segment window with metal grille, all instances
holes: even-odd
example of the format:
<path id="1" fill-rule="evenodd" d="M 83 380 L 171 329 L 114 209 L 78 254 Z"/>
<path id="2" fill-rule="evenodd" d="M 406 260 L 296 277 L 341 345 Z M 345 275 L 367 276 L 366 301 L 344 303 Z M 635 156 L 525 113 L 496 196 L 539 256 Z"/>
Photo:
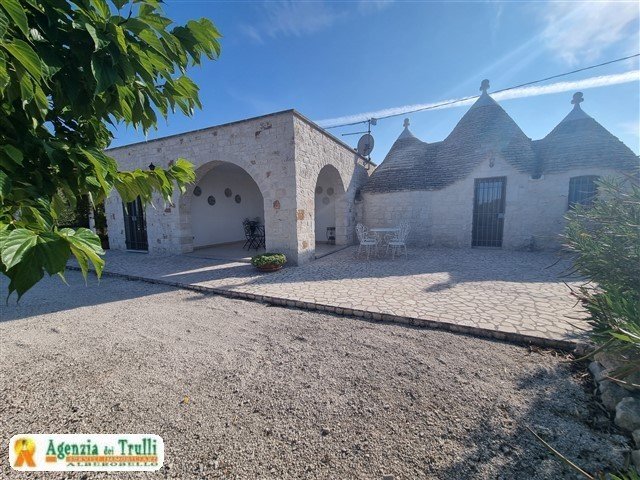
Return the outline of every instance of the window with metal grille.
<path id="1" fill-rule="evenodd" d="M 574 177 L 570 179 L 568 203 L 568 207 L 570 208 L 577 204 L 587 206 L 591 205 L 593 202 L 597 193 L 597 185 L 596 183 L 599 177 L 593 175 Z"/>

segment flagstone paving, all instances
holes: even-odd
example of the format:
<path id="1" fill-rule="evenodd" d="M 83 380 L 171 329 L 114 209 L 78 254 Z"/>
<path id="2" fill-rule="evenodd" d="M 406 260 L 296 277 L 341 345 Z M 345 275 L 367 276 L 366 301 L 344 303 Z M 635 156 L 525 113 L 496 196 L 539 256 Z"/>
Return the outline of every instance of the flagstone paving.
<path id="1" fill-rule="evenodd" d="M 199 258 L 184 255 L 160 256 L 118 251 L 108 251 L 106 272 L 145 280 L 299 307 L 331 311 L 341 314 L 355 315 L 376 320 L 397 321 L 504 339 L 567 347 L 582 339 L 581 331 L 586 325 L 579 320 L 585 314 L 575 303 L 568 286 L 577 287 L 581 281 L 565 278 L 570 264 L 553 253 L 471 249 L 412 249 L 407 258 L 375 259 L 355 258 L 355 248 L 348 248 L 300 267 L 287 267 L 278 272 L 263 275 L 245 262 Z"/>

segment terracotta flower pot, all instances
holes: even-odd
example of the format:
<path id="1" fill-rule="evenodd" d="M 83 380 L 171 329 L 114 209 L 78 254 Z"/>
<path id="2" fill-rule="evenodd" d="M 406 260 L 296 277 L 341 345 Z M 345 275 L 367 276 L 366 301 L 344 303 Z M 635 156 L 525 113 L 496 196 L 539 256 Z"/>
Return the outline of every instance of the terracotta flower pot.
<path id="1" fill-rule="evenodd" d="M 280 270 L 283 266 L 280 264 L 268 264 L 256 267 L 259 271 L 264 272 L 272 272 Z"/>

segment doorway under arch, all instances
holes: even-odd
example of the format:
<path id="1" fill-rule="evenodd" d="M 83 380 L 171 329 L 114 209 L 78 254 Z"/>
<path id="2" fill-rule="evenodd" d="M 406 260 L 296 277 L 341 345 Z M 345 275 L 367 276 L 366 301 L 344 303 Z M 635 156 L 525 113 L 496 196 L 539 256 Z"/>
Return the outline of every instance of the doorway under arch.
<path id="1" fill-rule="evenodd" d="M 316 257 L 324 251 L 331 251 L 334 245 L 343 245 L 346 241 L 346 219 L 344 199 L 345 193 L 343 182 L 337 169 L 331 165 L 326 165 L 319 172 L 315 190 L 315 210 L 314 221 L 316 252 Z"/>
<path id="2" fill-rule="evenodd" d="M 196 183 L 190 186 L 186 203 L 194 253 L 213 258 L 247 258 L 259 251 L 264 251 L 263 247 L 257 249 L 254 241 L 253 248 L 247 248 L 244 221 L 249 220 L 261 226 L 263 233 L 265 220 L 264 209 L 264 199 L 259 187 L 249 173 L 239 166 L 228 162 L 212 162 L 198 168 Z"/>

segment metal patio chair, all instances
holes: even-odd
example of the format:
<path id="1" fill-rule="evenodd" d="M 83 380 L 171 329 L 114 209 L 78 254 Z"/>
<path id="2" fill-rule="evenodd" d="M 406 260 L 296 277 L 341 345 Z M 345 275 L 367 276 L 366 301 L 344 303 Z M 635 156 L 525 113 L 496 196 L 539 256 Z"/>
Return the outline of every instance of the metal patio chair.
<path id="1" fill-rule="evenodd" d="M 390 247 L 392 254 L 392 259 L 394 259 L 397 251 L 404 250 L 405 258 L 407 258 L 407 253 L 406 240 L 408 236 L 409 232 L 409 226 L 408 222 L 402 222 L 398 225 L 398 229 L 394 236 L 391 238 L 387 244 L 387 254 Z"/>
<path id="2" fill-rule="evenodd" d="M 363 247 L 365 248 L 367 255 L 367 260 L 369 260 L 372 247 L 375 253 L 379 240 L 375 237 L 369 236 L 367 227 L 360 223 L 356 224 L 356 233 L 359 241 L 359 245 L 358 250 L 356 255 L 360 256 Z"/>

